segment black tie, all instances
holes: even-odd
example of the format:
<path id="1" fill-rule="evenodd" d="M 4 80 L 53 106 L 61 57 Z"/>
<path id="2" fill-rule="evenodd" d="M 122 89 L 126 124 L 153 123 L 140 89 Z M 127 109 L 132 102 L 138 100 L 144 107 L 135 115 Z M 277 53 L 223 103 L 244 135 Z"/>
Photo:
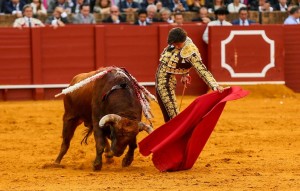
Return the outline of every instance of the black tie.
<path id="1" fill-rule="evenodd" d="M 31 27 L 31 21 L 29 17 L 28 19 L 28 25 L 30 29 Z"/>
<path id="2" fill-rule="evenodd" d="M 220 25 L 222 26 L 222 21 L 220 21 Z"/>

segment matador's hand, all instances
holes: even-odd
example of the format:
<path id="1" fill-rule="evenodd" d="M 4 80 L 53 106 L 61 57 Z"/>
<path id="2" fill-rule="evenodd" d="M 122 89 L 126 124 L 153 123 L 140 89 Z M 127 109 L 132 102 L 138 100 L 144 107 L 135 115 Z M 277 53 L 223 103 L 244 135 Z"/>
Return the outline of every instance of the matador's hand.
<path id="1" fill-rule="evenodd" d="M 224 89 L 222 86 L 218 86 L 212 89 L 215 91 L 219 91 L 217 92 L 221 93 L 225 90 Z"/>
<path id="2" fill-rule="evenodd" d="M 191 84 L 191 77 L 188 75 L 184 75 L 183 77 L 182 75 L 181 82 L 185 85 L 183 86 L 188 86 L 186 85 Z"/>

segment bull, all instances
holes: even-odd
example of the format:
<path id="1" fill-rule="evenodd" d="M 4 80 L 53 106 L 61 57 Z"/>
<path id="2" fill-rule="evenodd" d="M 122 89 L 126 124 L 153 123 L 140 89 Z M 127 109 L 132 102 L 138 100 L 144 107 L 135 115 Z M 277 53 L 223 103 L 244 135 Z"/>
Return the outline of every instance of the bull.
<path id="1" fill-rule="evenodd" d="M 55 161 L 59 165 L 62 159 L 69 149 L 70 142 L 78 125 L 82 123 L 88 128 L 86 134 L 81 143 L 86 142 L 90 134 L 94 134 L 96 149 L 96 157 L 93 166 L 94 171 L 101 170 L 102 166 L 102 156 L 104 152 L 108 162 L 114 156 L 119 157 L 123 154 L 128 145 L 128 151 L 122 161 L 122 166 L 126 167 L 130 165 L 134 158 L 134 151 L 137 147 L 137 143 L 136 137 L 139 132 L 144 130 L 149 133 L 152 131 L 152 127 L 141 121 L 143 108 L 140 99 L 144 99 L 144 95 L 137 94 L 137 84 L 134 78 L 122 69 L 114 67 L 115 68 L 105 68 L 98 71 L 94 71 L 87 73 L 83 73 L 76 76 L 71 80 L 70 87 L 85 81 L 91 79 L 88 83 L 68 94 L 64 98 L 64 108 L 62 138 L 63 138 L 60 151 Z M 99 72 L 106 72 L 103 76 L 93 79 Z M 110 146 L 108 139 L 112 140 Z"/>

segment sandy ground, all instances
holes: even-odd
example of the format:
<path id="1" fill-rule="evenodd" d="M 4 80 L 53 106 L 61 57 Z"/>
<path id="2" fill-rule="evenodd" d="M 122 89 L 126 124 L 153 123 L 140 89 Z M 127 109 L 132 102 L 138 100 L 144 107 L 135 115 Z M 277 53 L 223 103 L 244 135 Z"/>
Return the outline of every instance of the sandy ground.
<path id="1" fill-rule="evenodd" d="M 61 100 L 43 101 L 0 102 L 0 190 L 89 190 L 213 190 L 300 190 L 300 95 L 294 93 L 282 86 L 259 86 L 255 87 L 244 87 L 253 93 L 244 99 L 227 103 L 224 111 L 215 129 L 195 165 L 191 170 L 178 172 L 159 172 L 153 165 L 150 157 L 144 157 L 140 155 L 137 148 L 135 155 L 135 159 L 129 168 L 121 168 L 121 158 L 116 158 L 113 164 L 104 164 L 101 172 L 92 172 L 92 165 L 95 155 L 94 141 L 92 136 L 87 146 L 80 144 L 85 127 L 81 126 L 77 129 L 69 150 L 62 162 L 63 168 L 54 168 L 50 165 L 58 154 L 61 142 L 61 137 L 63 105 Z M 161 114 L 157 105 L 153 103 L 153 108 L 155 115 L 154 126 L 157 127 L 163 124 Z M 185 107 L 196 98 L 186 96 L 183 103 Z M 142 140 L 147 135 L 143 132 L 138 135 L 138 139 Z"/>

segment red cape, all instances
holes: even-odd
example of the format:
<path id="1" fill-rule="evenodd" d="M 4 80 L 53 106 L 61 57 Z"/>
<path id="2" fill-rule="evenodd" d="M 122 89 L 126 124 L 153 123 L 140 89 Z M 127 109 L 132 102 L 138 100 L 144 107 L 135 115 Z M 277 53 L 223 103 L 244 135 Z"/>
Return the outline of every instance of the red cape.
<path id="1" fill-rule="evenodd" d="M 139 143 L 139 150 L 142 155 L 147 156 L 153 153 L 152 161 L 157 169 L 161 171 L 175 171 L 184 170 L 192 168 L 198 157 L 205 145 L 217 122 L 224 108 L 227 101 L 234 100 L 244 97 L 249 93 L 239 87 L 233 87 L 231 88 L 225 89 L 223 93 L 213 92 L 199 97 L 190 104 L 187 108 L 174 118 L 157 129 Z"/>

